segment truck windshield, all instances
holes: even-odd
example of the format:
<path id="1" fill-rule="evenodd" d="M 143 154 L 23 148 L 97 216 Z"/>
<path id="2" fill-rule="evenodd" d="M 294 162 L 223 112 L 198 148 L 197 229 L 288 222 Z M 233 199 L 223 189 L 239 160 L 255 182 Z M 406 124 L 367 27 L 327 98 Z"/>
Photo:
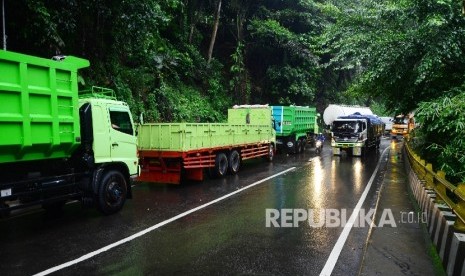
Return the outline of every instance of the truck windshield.
<path id="1" fill-rule="evenodd" d="M 128 112 L 114 111 L 110 111 L 110 117 L 112 128 L 118 131 L 131 135 L 133 135 L 133 130 L 129 114 Z"/>
<path id="2" fill-rule="evenodd" d="M 393 123 L 396 124 L 407 124 L 408 122 L 409 121 L 405 118 L 401 117 L 397 117 L 396 119 L 395 117 Z"/>
<path id="3" fill-rule="evenodd" d="M 333 132 L 342 133 L 356 133 L 362 131 L 361 123 L 356 121 L 335 121 L 334 123 L 333 121 L 333 126 L 332 128 Z"/>

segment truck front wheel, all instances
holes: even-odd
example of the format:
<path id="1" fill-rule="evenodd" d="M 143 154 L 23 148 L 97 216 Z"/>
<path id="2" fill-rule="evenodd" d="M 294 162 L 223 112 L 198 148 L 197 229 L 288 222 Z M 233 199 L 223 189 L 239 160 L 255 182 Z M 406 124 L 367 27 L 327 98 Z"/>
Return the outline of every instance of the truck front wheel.
<path id="1" fill-rule="evenodd" d="M 127 183 L 124 177 L 120 172 L 115 170 L 111 170 L 106 173 L 103 177 L 99 187 L 97 200 L 98 208 L 103 214 L 107 215 L 115 213 L 119 211 L 123 206 L 125 202 L 127 195 Z"/>

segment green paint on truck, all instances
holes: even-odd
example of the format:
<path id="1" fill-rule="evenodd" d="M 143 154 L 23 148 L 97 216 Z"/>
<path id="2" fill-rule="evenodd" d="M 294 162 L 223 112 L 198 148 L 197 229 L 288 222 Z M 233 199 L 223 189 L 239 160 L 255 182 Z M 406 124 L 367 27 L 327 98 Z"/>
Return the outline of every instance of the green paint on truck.
<path id="1" fill-rule="evenodd" d="M 138 146 L 140 159 L 141 171 L 139 181 L 146 182 L 179 184 L 182 179 L 202 181 L 204 174 L 204 169 L 207 169 L 210 175 L 218 177 L 224 176 L 228 173 L 234 174 L 238 172 L 243 160 L 262 157 L 272 161 L 275 151 L 275 142 L 276 138 L 272 120 L 271 107 L 264 105 L 254 105 L 250 106 L 236 106 L 228 111 L 228 123 L 160 123 L 144 124 L 139 126 Z"/>
<path id="2" fill-rule="evenodd" d="M 139 150 L 150 150 L 173 151 L 184 152 L 188 151 L 224 147 L 232 147 L 245 144 L 266 143 L 275 142 L 275 133 L 272 127 L 271 112 L 270 108 L 263 109 L 249 108 L 228 109 L 228 123 L 158 123 L 146 124 L 139 126 L 138 143 Z"/>
<path id="3" fill-rule="evenodd" d="M 305 148 L 305 146 L 308 142 L 313 141 L 313 136 L 318 133 L 319 130 L 317 120 L 318 115 L 315 107 L 291 106 L 272 106 L 273 116 L 275 122 L 276 128 L 277 144 L 280 149 L 285 149 L 289 152 L 294 153 L 302 152 Z"/>
<path id="4" fill-rule="evenodd" d="M 0 101 L 2 105 L 0 112 L 0 163 L 69 157 L 80 143 L 80 132 L 78 108 L 77 70 L 89 66 L 89 61 L 74 57 L 68 57 L 61 62 L 0 50 Z"/>
<path id="5" fill-rule="evenodd" d="M 127 198 L 131 198 L 131 183 L 138 174 L 137 142 L 133 120 L 128 105 L 115 99 L 113 90 L 93 87 L 83 95 L 78 92 L 78 69 L 90 66 L 88 60 L 68 56 L 47 59 L 6 51 L 0 51 L 0 99 L 2 106 L 0 113 L 0 174 L 0 217 L 7 214 L 12 210 L 34 205 L 41 205 L 48 210 L 62 207 L 68 199 L 79 199 L 85 206 L 96 206 L 103 214 L 111 214 L 121 210 Z"/>

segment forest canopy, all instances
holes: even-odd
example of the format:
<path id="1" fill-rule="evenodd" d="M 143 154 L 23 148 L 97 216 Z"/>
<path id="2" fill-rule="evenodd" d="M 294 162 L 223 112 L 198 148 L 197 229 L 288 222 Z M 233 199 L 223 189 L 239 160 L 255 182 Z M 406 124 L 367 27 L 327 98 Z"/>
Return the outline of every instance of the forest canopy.
<path id="1" fill-rule="evenodd" d="M 8 50 L 44 57 L 59 55 L 72 55 L 89 59 L 92 67 L 81 72 L 86 85 L 98 85 L 114 89 L 119 98 L 128 102 L 136 117 L 143 112 L 146 122 L 192 121 L 215 122 L 224 120 L 227 108 L 235 104 L 310 105 L 322 112 L 329 103 L 356 104 L 369 106 L 379 115 L 391 115 L 415 111 L 420 127 L 417 131 L 417 148 L 455 179 L 465 181 L 464 149 L 461 135 L 464 129 L 463 103 L 465 83 L 465 18 L 462 12 L 462 1 L 442 0 L 299 0 L 293 1 L 271 0 L 3 0 L 5 8 L 5 26 Z"/>

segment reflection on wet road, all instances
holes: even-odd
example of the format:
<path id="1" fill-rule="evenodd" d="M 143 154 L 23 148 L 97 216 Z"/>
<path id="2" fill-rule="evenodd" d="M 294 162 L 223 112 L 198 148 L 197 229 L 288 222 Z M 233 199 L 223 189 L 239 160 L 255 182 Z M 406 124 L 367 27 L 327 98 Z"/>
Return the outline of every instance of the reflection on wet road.
<path id="1" fill-rule="evenodd" d="M 250 161 L 242 165 L 240 174 L 221 179 L 207 180 L 202 183 L 186 183 L 176 186 L 141 183 L 134 187 L 134 199 L 128 201 L 122 212 L 113 216 L 103 217 L 92 210 L 81 210 L 79 204 L 68 204 L 60 217 L 50 217 L 41 211 L 0 221 L 1 240 L 0 269 L 10 275 L 20 275 L 37 273 L 73 261 L 72 265 L 59 267 L 58 273 L 67 275 L 96 274 L 152 275 L 159 274 L 294 274 L 319 275 L 344 227 L 313 227 L 307 222 L 301 222 L 295 227 L 266 227 L 266 210 L 303 210 L 316 212 L 322 210 L 346 210 L 348 219 L 357 204 L 379 161 L 384 148 L 389 146 L 390 140 L 384 140 L 380 149 L 363 157 L 333 156 L 327 144 L 321 155 L 315 155 L 313 148 L 300 155 L 279 155 L 272 164 L 260 160 Z M 352 228 L 333 271 L 334 275 L 357 274 L 367 234 L 368 227 Z M 376 177 L 362 208 L 368 209 L 373 207 L 380 182 Z M 383 175 L 386 156 L 381 159 L 379 175 Z M 74 261 L 83 255 L 90 257 Z"/>

